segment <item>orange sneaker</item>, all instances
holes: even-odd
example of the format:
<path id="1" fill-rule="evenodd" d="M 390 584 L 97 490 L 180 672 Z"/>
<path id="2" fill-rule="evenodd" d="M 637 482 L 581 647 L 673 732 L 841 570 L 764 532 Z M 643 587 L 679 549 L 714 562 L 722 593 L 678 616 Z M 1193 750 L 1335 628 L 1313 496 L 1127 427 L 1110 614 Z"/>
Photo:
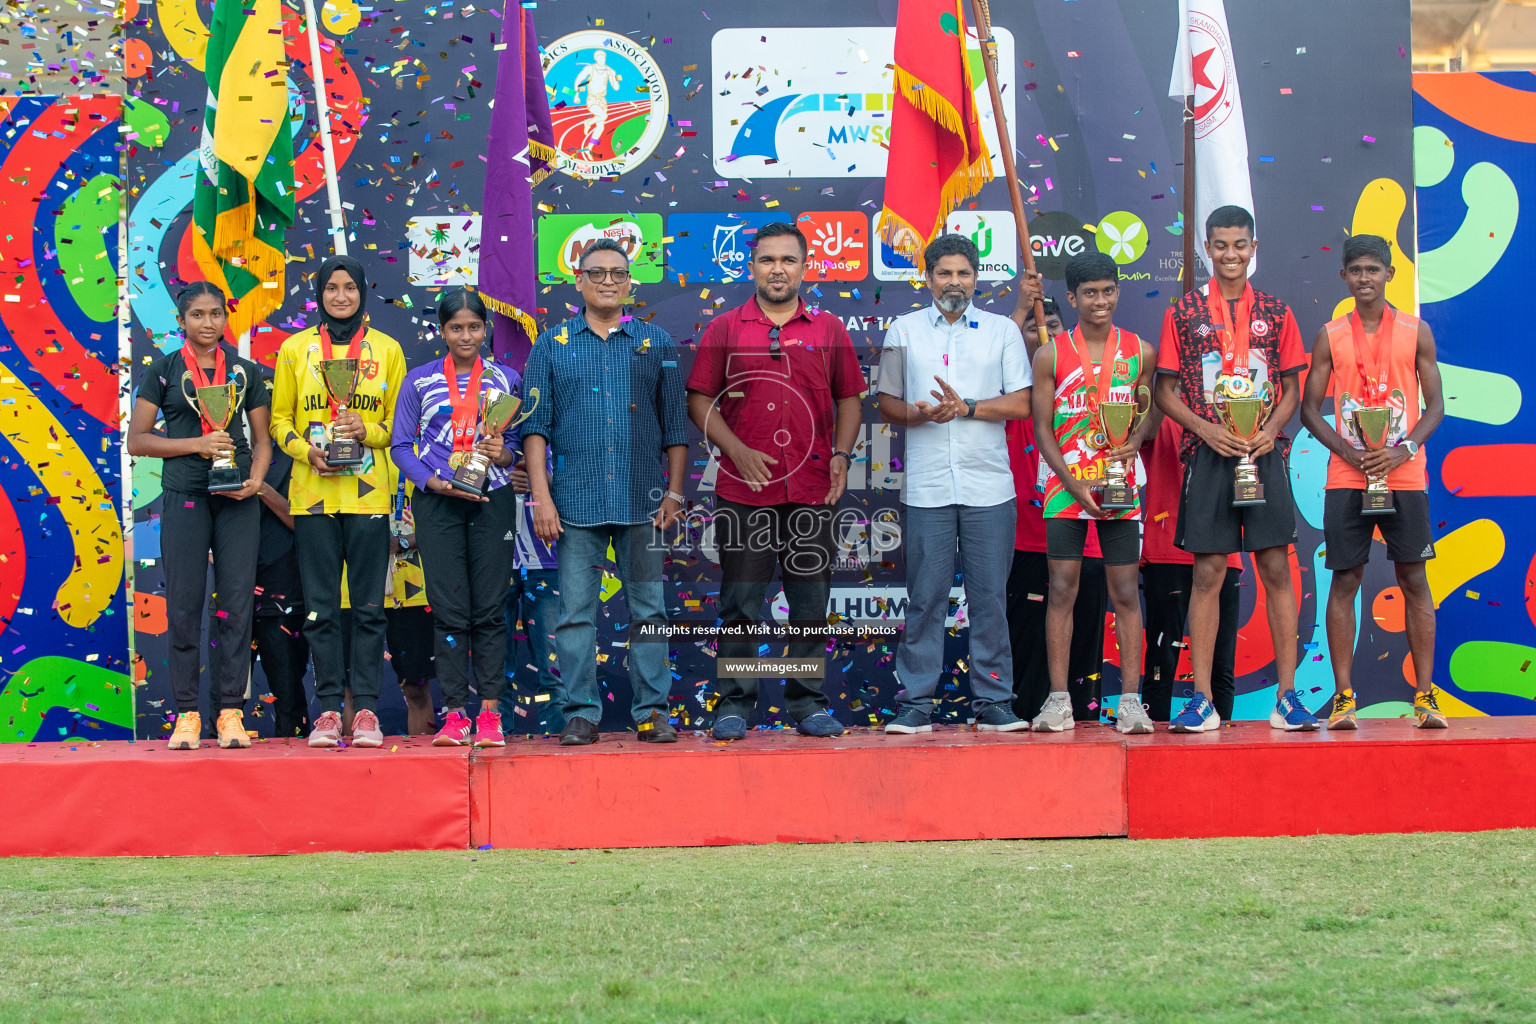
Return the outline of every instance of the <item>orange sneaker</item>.
<path id="1" fill-rule="evenodd" d="M 225 749 L 250 747 L 251 743 L 243 722 L 243 713 L 240 708 L 223 709 L 219 714 L 216 723 L 218 738 L 218 746 Z"/>
<path id="2" fill-rule="evenodd" d="M 1425 691 L 1415 691 L 1413 705 L 1414 725 L 1419 728 L 1436 729 L 1448 729 L 1448 719 L 1438 706 L 1434 690 L 1432 689 Z"/>
<path id="3" fill-rule="evenodd" d="M 190 750 L 199 748 L 201 735 L 201 715 L 196 712 L 180 712 L 177 717 L 174 729 L 169 741 L 169 750 Z"/>

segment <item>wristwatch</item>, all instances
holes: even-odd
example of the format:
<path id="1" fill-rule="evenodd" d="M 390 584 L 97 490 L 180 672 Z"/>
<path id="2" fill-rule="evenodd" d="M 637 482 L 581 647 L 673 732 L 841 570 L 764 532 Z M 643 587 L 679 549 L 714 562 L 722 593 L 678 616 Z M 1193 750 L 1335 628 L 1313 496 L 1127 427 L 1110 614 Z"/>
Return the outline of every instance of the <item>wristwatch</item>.
<path id="1" fill-rule="evenodd" d="M 968 411 L 965 418 L 974 418 L 976 413 L 977 400 L 973 399 L 963 399 L 968 408 Z"/>
<path id="2" fill-rule="evenodd" d="M 851 453 L 839 450 L 834 450 L 832 457 L 842 456 L 850 466 L 851 464 Z"/>
<path id="3" fill-rule="evenodd" d="M 1420 447 L 1419 444 L 1411 439 L 1405 439 L 1402 443 L 1402 447 L 1407 448 L 1409 459 L 1415 458 Z"/>
<path id="4" fill-rule="evenodd" d="M 665 496 L 675 501 L 680 505 L 684 505 L 686 500 L 683 494 L 668 490 Z"/>

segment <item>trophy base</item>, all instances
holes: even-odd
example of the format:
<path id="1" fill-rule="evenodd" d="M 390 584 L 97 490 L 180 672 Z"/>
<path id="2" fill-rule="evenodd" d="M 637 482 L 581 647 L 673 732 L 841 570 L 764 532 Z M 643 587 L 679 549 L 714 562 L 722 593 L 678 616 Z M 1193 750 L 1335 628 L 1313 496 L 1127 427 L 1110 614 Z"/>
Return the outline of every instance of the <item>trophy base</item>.
<path id="1" fill-rule="evenodd" d="M 1393 496 L 1391 491 L 1372 491 L 1368 489 L 1363 492 L 1361 511 L 1363 515 L 1388 515 L 1395 514 L 1396 510 Z"/>
<path id="2" fill-rule="evenodd" d="M 1137 508 L 1137 499 L 1136 492 L 1127 485 L 1105 485 L 1099 505 L 1102 509 L 1113 511 L 1129 510 Z"/>
<path id="3" fill-rule="evenodd" d="M 348 438 L 331 441 L 326 448 L 326 463 L 333 468 L 343 468 L 359 466 L 363 464 L 363 458 L 362 445 L 357 440 Z"/>
<path id="4" fill-rule="evenodd" d="M 449 481 L 451 486 L 459 490 L 479 496 L 485 494 L 486 470 L 466 464 L 460 467 Z"/>
<path id="5" fill-rule="evenodd" d="M 210 494 L 241 490 L 245 482 L 244 475 L 237 466 L 211 468 L 208 476 L 207 489 Z"/>
<path id="6" fill-rule="evenodd" d="M 1263 505 L 1267 503 L 1264 497 L 1264 486 L 1260 483 L 1248 483 L 1239 481 L 1234 483 L 1234 495 L 1232 503 L 1232 507 L 1254 506 Z"/>

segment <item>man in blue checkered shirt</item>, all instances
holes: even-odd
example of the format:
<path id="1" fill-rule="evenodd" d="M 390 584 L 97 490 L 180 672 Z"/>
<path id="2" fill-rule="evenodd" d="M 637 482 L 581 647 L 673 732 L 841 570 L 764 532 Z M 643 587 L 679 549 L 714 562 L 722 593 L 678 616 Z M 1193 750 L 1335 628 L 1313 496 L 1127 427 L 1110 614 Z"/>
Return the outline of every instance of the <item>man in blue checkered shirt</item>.
<path id="1" fill-rule="evenodd" d="M 596 619 L 607 549 L 611 542 L 629 608 L 628 663 L 633 695 L 632 712 L 641 741 L 674 743 L 678 737 L 666 711 L 672 673 L 667 659 L 664 532 L 681 515 L 687 438 L 685 390 L 675 346 L 667 333 L 625 313 L 631 287 L 628 253 L 616 240 L 601 238 L 584 248 L 578 266 L 575 285 L 585 304 L 582 313 L 540 334 L 531 351 L 522 382 L 526 396 L 537 390 L 541 400 L 522 428 L 536 535 L 547 544 L 558 540 L 561 613 L 553 638 L 567 697 L 562 746 L 596 743 L 602 714 L 597 677 Z M 554 456 L 553 489 L 545 469 L 547 451 Z"/>

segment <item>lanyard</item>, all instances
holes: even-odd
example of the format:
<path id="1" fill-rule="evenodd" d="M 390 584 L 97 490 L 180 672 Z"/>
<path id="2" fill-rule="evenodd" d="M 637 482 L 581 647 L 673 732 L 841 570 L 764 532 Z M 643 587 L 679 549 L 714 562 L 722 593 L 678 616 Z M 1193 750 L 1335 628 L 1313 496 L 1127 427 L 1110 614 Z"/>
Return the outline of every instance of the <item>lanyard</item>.
<path id="1" fill-rule="evenodd" d="M 1375 346 L 1367 363 L 1367 337 L 1357 311 L 1352 311 L 1349 318 L 1355 359 L 1364 390 L 1361 400 L 1362 405 L 1385 405 L 1388 392 L 1395 312 L 1390 306 L 1386 306 L 1375 337 Z"/>
<path id="2" fill-rule="evenodd" d="M 1250 328 L 1254 295 L 1251 285 L 1246 284 L 1235 313 L 1229 316 L 1228 304 L 1221 295 L 1216 281 L 1212 280 L 1207 286 L 1206 301 L 1208 316 L 1216 330 L 1221 348 L 1223 375 L 1249 376 L 1250 371 L 1249 362 Z M 1228 325 L 1229 318 L 1235 322 Z"/>
<path id="3" fill-rule="evenodd" d="M 1068 340 L 1078 357 L 1082 370 L 1084 384 L 1089 392 L 1088 409 L 1090 417 L 1098 407 L 1109 399 L 1115 365 L 1120 360 L 1123 337 L 1120 329 L 1116 328 L 1112 346 L 1107 341 L 1100 363 L 1096 364 L 1090 359 L 1080 325 L 1074 331 L 1067 334 Z M 1108 371 L 1102 368 L 1107 365 Z"/>
<path id="4" fill-rule="evenodd" d="M 214 378 L 211 382 L 198 363 L 195 352 L 190 343 L 185 342 L 182 349 L 183 359 L 196 387 L 220 386 L 226 383 L 226 367 L 225 356 L 222 346 L 215 345 L 215 357 Z M 198 409 L 205 433 L 212 433 L 220 429 Z"/>
<path id="5" fill-rule="evenodd" d="M 444 372 L 451 408 L 453 448 L 457 452 L 467 452 L 474 448 L 478 414 L 478 399 L 480 394 L 483 365 L 481 358 L 477 355 L 463 394 L 458 391 L 456 366 L 452 354 L 445 357 Z"/>

